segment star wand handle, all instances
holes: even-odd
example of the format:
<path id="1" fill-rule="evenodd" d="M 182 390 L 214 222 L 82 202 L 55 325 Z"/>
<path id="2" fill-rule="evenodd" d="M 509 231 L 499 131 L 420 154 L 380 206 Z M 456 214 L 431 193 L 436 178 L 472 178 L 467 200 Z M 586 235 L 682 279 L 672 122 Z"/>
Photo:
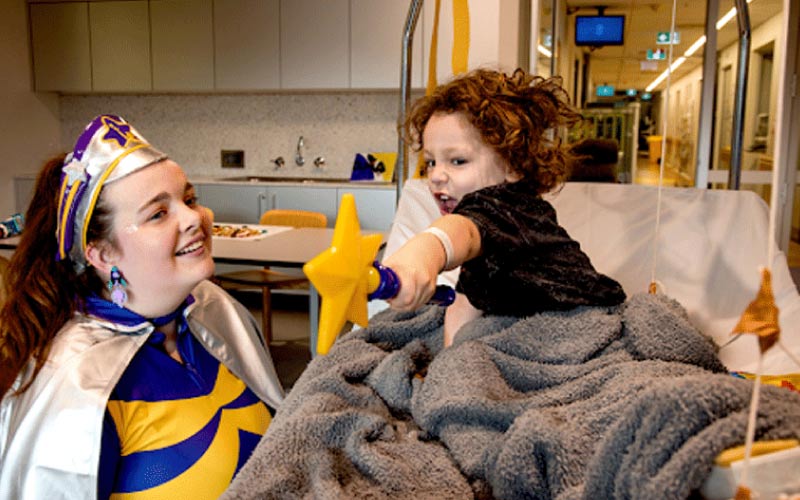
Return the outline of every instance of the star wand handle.
<path id="1" fill-rule="evenodd" d="M 368 281 L 372 290 L 368 296 L 368 300 L 383 299 L 383 300 L 390 299 L 396 296 L 399 291 L 401 286 L 400 281 L 396 273 L 390 268 L 383 265 L 376 260 L 373 264 Z M 448 306 L 455 301 L 456 293 L 454 289 L 446 285 L 438 285 L 428 304 L 433 304 L 443 306 Z"/>

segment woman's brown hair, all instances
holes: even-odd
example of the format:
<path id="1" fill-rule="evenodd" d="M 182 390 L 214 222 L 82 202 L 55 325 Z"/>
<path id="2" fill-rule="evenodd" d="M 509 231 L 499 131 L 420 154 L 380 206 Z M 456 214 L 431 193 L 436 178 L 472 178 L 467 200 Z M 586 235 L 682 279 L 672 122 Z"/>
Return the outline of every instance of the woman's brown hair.
<path id="1" fill-rule="evenodd" d="M 545 193 L 556 187 L 564 178 L 571 160 L 569 151 L 560 144 L 555 128 L 563 126 L 572 126 L 581 120 L 581 114 L 570 105 L 567 93 L 561 86 L 561 79 L 557 77 L 546 79 L 528 74 L 519 68 L 510 75 L 480 68 L 436 88 L 432 94 L 423 97 L 415 102 L 401 127 L 406 141 L 417 151 L 423 150 L 423 131 L 429 119 L 436 113 L 461 113 L 478 131 L 484 142 L 498 153 L 513 170 L 535 186 L 537 193 Z M 553 129 L 553 139 L 547 138 L 547 131 Z"/>
<path id="2" fill-rule="evenodd" d="M 91 268 L 77 276 L 69 260 L 56 261 L 56 224 L 62 167 L 65 154 L 47 161 L 37 179 L 33 196 L 25 216 L 25 228 L 10 261 L 4 281 L 6 299 L 0 308 L 0 397 L 4 397 L 20 373 L 25 373 L 25 378 L 16 390 L 16 395 L 24 392 L 44 365 L 53 339 L 62 326 L 70 319 L 89 292 L 99 290 L 103 285 Z M 111 213 L 100 196 L 87 233 L 87 241 L 110 240 Z M 32 370 L 24 369 L 33 360 Z"/>

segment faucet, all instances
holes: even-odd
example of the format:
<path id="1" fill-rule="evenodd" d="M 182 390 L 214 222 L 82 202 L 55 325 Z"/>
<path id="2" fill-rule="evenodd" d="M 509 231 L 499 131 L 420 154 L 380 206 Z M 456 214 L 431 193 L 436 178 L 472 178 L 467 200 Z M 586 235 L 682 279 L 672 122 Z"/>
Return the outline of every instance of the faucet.
<path id="1" fill-rule="evenodd" d="M 297 166 L 301 166 L 305 164 L 305 159 L 303 156 L 304 140 L 303 136 L 300 136 L 296 147 L 295 162 Z"/>
<path id="2" fill-rule="evenodd" d="M 319 169 L 321 169 L 325 166 L 326 162 L 325 158 L 321 156 L 319 156 L 315 158 L 313 162 L 315 166 Z"/>
<path id="3" fill-rule="evenodd" d="M 275 166 L 274 170 L 278 170 L 282 168 L 284 166 L 285 162 L 284 157 L 280 156 L 270 161 L 275 164 Z"/>

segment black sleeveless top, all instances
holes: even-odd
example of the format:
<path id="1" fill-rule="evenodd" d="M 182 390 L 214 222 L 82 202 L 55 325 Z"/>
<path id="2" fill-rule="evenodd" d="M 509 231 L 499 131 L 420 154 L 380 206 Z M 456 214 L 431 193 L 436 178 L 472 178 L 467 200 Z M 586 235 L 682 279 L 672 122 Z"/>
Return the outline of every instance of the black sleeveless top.
<path id="1" fill-rule="evenodd" d="M 453 212 L 468 217 L 476 224 L 480 232 L 482 252 L 479 256 L 462 264 L 457 289 L 466 295 L 474 306 L 488 314 L 524 316 L 547 310 L 564 310 L 583 305 L 596 306 L 611 306 L 621 304 L 626 297 L 621 285 L 613 279 L 597 272 L 580 246 L 558 223 L 555 210 L 551 204 L 540 197 L 525 180 L 488 187 L 466 195 Z"/>

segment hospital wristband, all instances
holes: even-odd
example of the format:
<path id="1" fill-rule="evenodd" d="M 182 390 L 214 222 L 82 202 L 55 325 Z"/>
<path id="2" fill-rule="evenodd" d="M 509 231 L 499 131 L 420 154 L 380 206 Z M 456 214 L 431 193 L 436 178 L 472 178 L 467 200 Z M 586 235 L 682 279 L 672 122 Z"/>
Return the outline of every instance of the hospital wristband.
<path id="1" fill-rule="evenodd" d="M 436 227 L 430 226 L 422 232 L 430 234 L 437 238 L 442 246 L 445 252 L 446 261 L 443 269 L 446 270 L 451 268 L 453 263 L 454 251 L 451 239 L 446 232 Z"/>

